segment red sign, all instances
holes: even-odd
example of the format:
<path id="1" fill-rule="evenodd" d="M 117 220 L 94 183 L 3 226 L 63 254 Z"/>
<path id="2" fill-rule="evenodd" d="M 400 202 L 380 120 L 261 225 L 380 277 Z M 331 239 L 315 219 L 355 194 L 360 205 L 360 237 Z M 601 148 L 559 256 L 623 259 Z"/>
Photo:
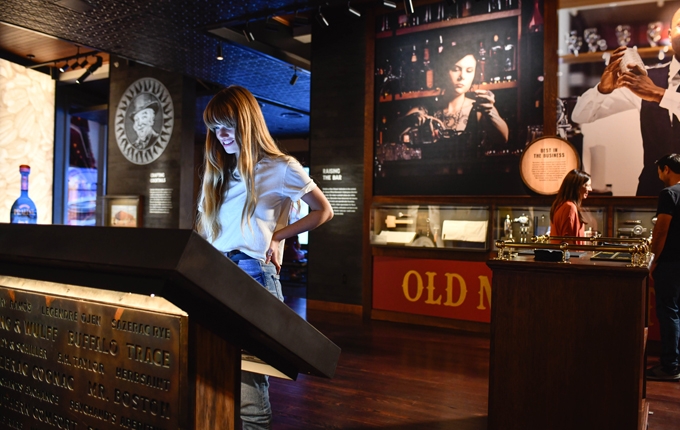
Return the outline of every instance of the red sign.
<path id="1" fill-rule="evenodd" d="M 490 322 L 491 292 L 492 272 L 484 262 L 398 258 L 388 257 L 374 257 L 373 272 L 373 308 L 377 309 L 471 321 Z"/>

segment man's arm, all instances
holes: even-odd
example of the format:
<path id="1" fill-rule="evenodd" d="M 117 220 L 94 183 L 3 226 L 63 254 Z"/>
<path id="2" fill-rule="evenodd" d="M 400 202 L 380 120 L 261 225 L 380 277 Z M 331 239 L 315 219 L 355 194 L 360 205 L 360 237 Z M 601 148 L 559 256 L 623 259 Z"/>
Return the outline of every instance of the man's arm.
<path id="1" fill-rule="evenodd" d="M 666 241 L 670 225 L 672 219 L 672 215 L 666 214 L 658 214 L 656 223 L 653 230 L 651 247 L 651 251 L 654 255 L 650 269 L 650 274 L 653 273 L 663 249 Z"/>

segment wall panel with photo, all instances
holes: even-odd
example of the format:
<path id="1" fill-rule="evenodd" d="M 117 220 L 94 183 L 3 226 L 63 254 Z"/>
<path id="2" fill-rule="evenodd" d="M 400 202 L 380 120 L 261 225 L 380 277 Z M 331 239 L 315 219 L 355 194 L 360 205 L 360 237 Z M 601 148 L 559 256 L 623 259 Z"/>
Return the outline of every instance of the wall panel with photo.
<path id="1" fill-rule="evenodd" d="M 519 175 L 519 160 L 526 144 L 542 134 L 543 68 L 543 50 L 542 1 L 495 1 L 436 3 L 418 7 L 411 13 L 400 11 L 376 18 L 374 195 L 476 195 L 529 194 Z"/>
<path id="2" fill-rule="evenodd" d="M 641 0 L 618 3 L 614 8 L 610 4 L 587 7 L 568 7 L 558 10 L 560 63 L 558 93 L 564 109 L 562 117 L 558 124 L 570 142 L 582 148 L 583 169 L 591 174 L 593 190 L 616 196 L 657 196 L 664 184 L 657 177 L 655 160 L 668 153 L 680 151 L 680 109 L 668 109 L 669 103 L 645 99 L 644 95 L 619 86 L 616 82 L 622 72 L 620 68 L 610 68 L 620 55 L 624 55 L 622 64 L 640 62 L 640 69 L 635 72 L 635 80 L 649 84 L 668 95 L 668 101 L 675 97 L 678 84 L 671 76 L 680 68 L 680 63 L 673 59 L 680 47 L 680 31 L 675 30 L 680 22 L 680 1 Z M 620 47 L 626 47 L 625 55 L 613 51 Z M 561 3 L 563 7 L 571 5 L 569 1 Z"/>

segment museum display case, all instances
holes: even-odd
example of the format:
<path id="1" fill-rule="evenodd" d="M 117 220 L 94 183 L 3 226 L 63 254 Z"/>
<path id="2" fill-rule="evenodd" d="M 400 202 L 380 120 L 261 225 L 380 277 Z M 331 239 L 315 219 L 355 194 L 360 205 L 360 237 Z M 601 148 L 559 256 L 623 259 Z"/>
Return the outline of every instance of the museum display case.
<path id="1" fill-rule="evenodd" d="M 473 250 L 486 251 L 488 246 L 489 206 L 483 206 L 417 205 L 373 205 L 372 210 L 372 217 L 371 244 L 375 246 L 399 246 L 437 248 L 452 250 Z"/>

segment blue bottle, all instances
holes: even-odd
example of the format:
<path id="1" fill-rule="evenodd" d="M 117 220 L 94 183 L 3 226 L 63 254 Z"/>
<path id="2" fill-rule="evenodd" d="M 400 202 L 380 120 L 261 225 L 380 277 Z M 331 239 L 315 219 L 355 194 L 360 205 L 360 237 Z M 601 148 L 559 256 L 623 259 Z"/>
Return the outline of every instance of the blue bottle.
<path id="1" fill-rule="evenodd" d="M 30 166 L 26 165 L 20 165 L 21 181 L 21 195 L 14 203 L 11 208 L 10 219 L 10 223 L 23 224 L 37 224 L 37 210 L 35 205 L 28 195 L 28 178 L 30 171 Z"/>

